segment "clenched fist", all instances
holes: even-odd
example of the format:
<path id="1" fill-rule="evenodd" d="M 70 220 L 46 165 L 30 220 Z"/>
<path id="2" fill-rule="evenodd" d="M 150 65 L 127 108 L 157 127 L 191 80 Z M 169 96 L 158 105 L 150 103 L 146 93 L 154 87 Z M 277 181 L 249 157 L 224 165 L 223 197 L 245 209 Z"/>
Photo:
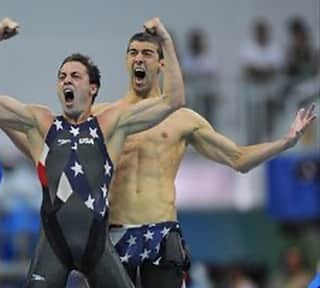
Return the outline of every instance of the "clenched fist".
<path id="1" fill-rule="evenodd" d="M 162 40 L 170 40 L 171 38 L 168 32 L 162 23 L 159 18 L 155 17 L 144 23 L 144 27 L 145 31 L 151 34 L 159 36 Z"/>
<path id="2" fill-rule="evenodd" d="M 18 34 L 19 32 L 19 24 L 13 21 L 9 18 L 4 18 L 0 23 L 0 41 L 8 39 Z"/>

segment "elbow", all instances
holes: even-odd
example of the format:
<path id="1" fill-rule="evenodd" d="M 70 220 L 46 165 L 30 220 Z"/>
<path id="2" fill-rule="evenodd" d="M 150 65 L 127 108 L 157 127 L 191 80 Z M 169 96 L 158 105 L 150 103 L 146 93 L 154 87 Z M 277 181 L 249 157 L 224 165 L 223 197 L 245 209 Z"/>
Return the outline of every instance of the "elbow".
<path id="1" fill-rule="evenodd" d="M 238 146 L 238 148 L 231 159 L 231 167 L 236 171 L 242 173 L 240 174 L 245 174 L 249 172 L 251 169 L 252 168 L 244 150 L 241 146 Z"/>
<path id="2" fill-rule="evenodd" d="M 236 167 L 238 168 L 236 169 L 239 173 L 244 174 L 248 173 L 251 169 L 249 167 L 243 166 L 238 166 L 240 167 Z"/>
<path id="3" fill-rule="evenodd" d="M 237 165 L 233 165 L 232 168 L 236 171 L 242 174 L 246 174 L 247 173 L 251 170 L 250 167 L 246 166 L 247 165 L 235 164 Z"/>
<path id="4" fill-rule="evenodd" d="M 249 164 L 242 161 L 241 162 L 239 158 L 237 162 L 236 160 L 232 165 L 232 168 L 238 172 L 242 174 L 244 174 L 248 173 L 251 169 L 250 165 L 247 165 Z"/>

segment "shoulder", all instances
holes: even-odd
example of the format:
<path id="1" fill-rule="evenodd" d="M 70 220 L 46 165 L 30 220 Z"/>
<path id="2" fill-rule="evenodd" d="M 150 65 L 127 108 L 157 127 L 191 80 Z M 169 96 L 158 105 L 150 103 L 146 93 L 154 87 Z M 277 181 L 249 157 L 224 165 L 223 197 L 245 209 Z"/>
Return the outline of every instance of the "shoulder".
<path id="1" fill-rule="evenodd" d="M 51 125 L 53 121 L 56 116 L 54 114 L 47 106 L 39 105 L 27 105 L 27 108 L 33 116 L 37 124 L 41 131 L 46 131 Z"/>
<path id="2" fill-rule="evenodd" d="M 182 107 L 178 109 L 171 114 L 170 117 L 174 118 L 178 118 L 182 121 L 183 119 L 186 123 L 185 124 L 189 123 L 190 124 L 195 124 L 203 122 L 207 122 L 207 120 L 205 118 L 195 111 L 187 107 Z"/>
<path id="3" fill-rule="evenodd" d="M 26 105 L 27 109 L 35 115 L 43 115 L 50 116 L 54 117 L 54 116 L 52 112 L 47 106 L 34 104 L 29 104 L 31 105 Z"/>
<path id="4" fill-rule="evenodd" d="M 97 122 L 98 120 L 99 125 L 103 132 L 105 137 L 108 138 L 114 133 L 116 127 L 117 128 L 118 128 L 121 116 L 122 115 L 123 115 L 124 108 L 120 106 L 115 105 L 111 105 L 107 107 L 101 112 L 96 115 Z"/>
<path id="5" fill-rule="evenodd" d="M 97 103 L 92 106 L 92 114 L 94 115 L 98 115 L 103 112 L 107 109 L 111 107 L 111 106 L 115 104 L 113 103 Z"/>
<path id="6" fill-rule="evenodd" d="M 198 113 L 195 111 L 191 109 L 186 107 L 183 107 L 176 110 L 176 111 L 169 115 L 168 119 L 169 123 L 170 126 L 175 127 L 176 130 L 177 128 L 177 132 L 180 131 L 186 136 L 188 136 L 199 129 L 203 127 L 206 127 L 211 126 L 210 125 L 207 120 Z"/>

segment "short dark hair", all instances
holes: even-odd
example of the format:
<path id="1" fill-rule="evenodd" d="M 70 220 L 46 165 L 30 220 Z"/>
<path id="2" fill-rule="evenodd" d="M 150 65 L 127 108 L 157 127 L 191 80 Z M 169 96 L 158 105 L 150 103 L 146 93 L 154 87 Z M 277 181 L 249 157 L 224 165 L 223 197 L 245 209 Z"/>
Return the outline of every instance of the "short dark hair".
<path id="1" fill-rule="evenodd" d="M 65 58 L 59 68 L 59 71 L 65 63 L 70 62 L 79 62 L 85 66 L 87 70 L 87 72 L 89 76 L 89 80 L 90 84 L 95 84 L 97 87 L 97 91 L 93 96 L 93 98 L 92 103 L 93 103 L 98 93 L 101 83 L 100 84 L 101 75 L 100 71 L 97 65 L 93 62 L 91 58 L 85 55 L 78 53 L 74 53 L 69 56 Z"/>
<path id="2" fill-rule="evenodd" d="M 127 49 L 127 53 L 128 53 L 130 46 L 130 44 L 134 41 L 144 42 L 148 42 L 156 44 L 158 47 L 157 51 L 159 56 L 159 59 L 163 59 L 164 57 L 161 43 L 161 39 L 160 37 L 156 35 L 152 35 L 151 33 L 143 32 L 137 32 L 139 33 L 135 33 L 129 40 Z"/>

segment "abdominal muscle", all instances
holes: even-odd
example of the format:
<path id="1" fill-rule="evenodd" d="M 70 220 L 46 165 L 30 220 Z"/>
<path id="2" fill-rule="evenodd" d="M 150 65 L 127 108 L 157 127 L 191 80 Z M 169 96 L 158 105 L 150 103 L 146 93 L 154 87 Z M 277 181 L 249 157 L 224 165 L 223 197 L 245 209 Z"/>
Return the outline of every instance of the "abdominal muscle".
<path id="1" fill-rule="evenodd" d="M 176 194 L 174 182 L 178 167 L 184 152 L 184 146 L 180 143 L 177 145 L 152 144 L 147 141 L 129 141 L 125 146 L 116 170 L 115 177 L 109 196 L 110 204 L 110 218 L 109 223 L 114 224 L 140 224 L 157 223 L 167 221 L 175 221 L 177 218 L 175 203 Z"/>

